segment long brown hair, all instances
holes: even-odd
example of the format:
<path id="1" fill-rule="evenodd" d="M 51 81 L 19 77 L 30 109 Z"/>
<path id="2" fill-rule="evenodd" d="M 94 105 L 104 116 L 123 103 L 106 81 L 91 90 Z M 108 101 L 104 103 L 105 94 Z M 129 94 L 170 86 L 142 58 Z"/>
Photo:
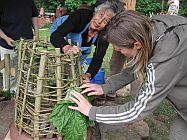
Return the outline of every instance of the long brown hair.
<path id="1" fill-rule="evenodd" d="M 142 81 L 144 76 L 145 69 L 149 59 L 150 59 L 152 52 L 153 45 L 152 40 L 152 32 L 153 28 L 150 20 L 146 17 L 142 15 L 135 11 L 123 11 L 116 15 L 111 21 L 109 25 L 106 30 L 106 37 L 109 42 L 119 47 L 122 47 L 133 48 L 136 41 L 140 42 L 142 46 L 135 58 L 134 57 L 133 64 L 134 72 L 138 78 Z"/>

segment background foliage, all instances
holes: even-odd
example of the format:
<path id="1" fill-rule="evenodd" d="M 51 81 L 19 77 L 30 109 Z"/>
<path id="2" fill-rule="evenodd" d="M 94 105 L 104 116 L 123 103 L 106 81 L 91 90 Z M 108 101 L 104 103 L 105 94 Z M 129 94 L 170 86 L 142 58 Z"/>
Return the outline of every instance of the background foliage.
<path id="1" fill-rule="evenodd" d="M 82 3 L 86 3 L 90 5 L 95 3 L 96 0 L 35 0 L 36 4 L 37 4 L 38 8 L 43 7 L 44 7 L 45 11 L 50 12 L 54 12 L 57 7 L 66 7 L 67 9 L 72 11 L 73 10 L 79 7 Z M 168 0 L 143 0 L 137 0 L 136 10 L 146 15 L 146 14 L 153 13 L 155 14 L 161 12 L 166 12 L 168 8 L 167 3 Z M 180 9 L 179 14 L 181 15 L 185 15 L 187 12 L 187 0 L 180 0 Z M 163 1 L 163 6 L 162 3 L 162 1 Z M 162 10 L 162 5 L 163 7 L 163 9 Z"/>
<path id="2" fill-rule="evenodd" d="M 96 0 L 65 0 L 65 7 L 69 7 L 67 8 L 71 10 L 78 8 L 82 3 L 87 3 L 89 5 L 94 4 Z"/>
<path id="3" fill-rule="evenodd" d="M 160 1 L 158 0 L 137 0 L 136 6 L 136 10 L 146 15 L 147 14 L 152 13 L 156 13 L 161 12 L 161 8 L 162 6 Z"/>
<path id="4" fill-rule="evenodd" d="M 138 11 L 146 15 L 146 14 L 153 13 L 155 14 L 161 12 L 167 12 L 168 8 L 167 1 L 169 0 L 137 0 L 136 9 Z M 186 12 L 187 14 L 187 1 L 185 0 L 180 0 L 180 7 L 179 14 L 183 16 L 183 14 L 184 16 Z M 163 6 L 162 4 L 163 2 Z"/>
<path id="5" fill-rule="evenodd" d="M 187 0 L 180 0 L 180 7 L 179 14 L 181 15 L 185 15 L 187 18 Z"/>
<path id="6" fill-rule="evenodd" d="M 90 5 L 95 3 L 96 0 L 35 0 L 36 4 L 38 8 L 42 7 L 46 10 L 44 11 L 50 12 L 54 12 L 57 7 L 65 7 L 69 10 L 71 11 L 79 7 L 81 4 L 86 3 Z"/>

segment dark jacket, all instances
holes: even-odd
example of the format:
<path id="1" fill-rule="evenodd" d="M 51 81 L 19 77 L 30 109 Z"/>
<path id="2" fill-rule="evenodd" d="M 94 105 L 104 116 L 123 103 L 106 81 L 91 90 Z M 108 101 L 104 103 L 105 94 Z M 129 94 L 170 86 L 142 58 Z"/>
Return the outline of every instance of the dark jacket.
<path id="1" fill-rule="evenodd" d="M 32 23 L 32 17 L 37 17 L 39 14 L 35 4 L 33 0 L 22 0 L 14 1 L 16 0 L 11 1 L 7 0 L 6 2 L 4 1 L 3 0 L 0 4 L 0 29 L 9 37 L 15 40 L 17 40 L 21 38 L 21 37 L 27 39 L 31 39 L 33 38 Z M 1 46 L 7 49 L 14 49 L 6 43 L 6 41 L 1 38 L 0 39 L 0 46 Z"/>
<path id="2" fill-rule="evenodd" d="M 93 10 L 87 9 L 78 9 L 78 10 L 69 15 L 68 19 L 60 26 L 58 27 L 56 31 L 51 34 L 50 40 L 53 45 L 57 48 L 62 48 L 66 45 L 68 45 L 68 43 L 64 38 L 67 34 L 72 33 L 78 33 L 82 31 L 85 27 L 91 20 L 93 16 Z M 102 36 L 102 32 L 100 32 L 95 43 L 96 48 L 94 53 L 93 58 L 87 72 L 91 74 L 92 77 L 94 77 L 100 68 L 102 64 L 103 60 L 104 57 L 109 44 Z M 82 35 L 82 46 L 90 46 L 92 41 L 92 40 L 88 42 L 87 43 L 88 31 L 87 29 Z"/>

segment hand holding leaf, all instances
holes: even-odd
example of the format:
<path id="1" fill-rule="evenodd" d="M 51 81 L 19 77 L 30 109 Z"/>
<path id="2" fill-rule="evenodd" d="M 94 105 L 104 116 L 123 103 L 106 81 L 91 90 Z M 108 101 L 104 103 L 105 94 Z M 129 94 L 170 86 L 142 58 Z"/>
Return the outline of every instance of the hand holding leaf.
<path id="1" fill-rule="evenodd" d="M 70 97 L 71 100 L 78 105 L 77 107 L 73 106 L 67 106 L 71 109 L 76 110 L 80 112 L 86 116 L 90 115 L 89 114 L 89 112 L 92 106 L 87 100 L 87 99 L 84 98 L 84 96 L 77 92 L 72 93 L 73 96 Z"/>

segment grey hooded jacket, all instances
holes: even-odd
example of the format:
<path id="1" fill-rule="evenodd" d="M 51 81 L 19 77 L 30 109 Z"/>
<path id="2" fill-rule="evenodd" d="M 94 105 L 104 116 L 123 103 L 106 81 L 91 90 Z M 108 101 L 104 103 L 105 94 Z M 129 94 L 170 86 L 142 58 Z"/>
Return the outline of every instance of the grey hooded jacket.
<path id="1" fill-rule="evenodd" d="M 124 104 L 125 105 L 111 106 L 105 106 L 97 107 L 93 106 L 90 110 L 89 115 L 89 119 L 108 124 L 131 123 L 140 120 L 153 113 L 163 99 L 167 98 L 171 102 L 178 113 L 187 123 L 187 18 L 181 17 L 179 16 L 163 15 L 153 17 L 155 31 L 153 36 L 154 40 L 158 39 L 157 43 L 154 47 L 154 52 L 147 66 L 146 75 L 147 77 L 136 96 L 135 100 Z M 101 86 L 105 94 L 109 93 L 114 92 L 119 89 L 128 84 L 134 80 L 134 76 L 131 69 L 124 69 L 122 72 L 109 78 L 109 80 L 105 84 Z M 164 36 L 160 37 L 166 30 L 173 26 L 177 26 L 170 31 L 166 33 Z M 183 23 L 185 25 L 179 25 Z"/>

